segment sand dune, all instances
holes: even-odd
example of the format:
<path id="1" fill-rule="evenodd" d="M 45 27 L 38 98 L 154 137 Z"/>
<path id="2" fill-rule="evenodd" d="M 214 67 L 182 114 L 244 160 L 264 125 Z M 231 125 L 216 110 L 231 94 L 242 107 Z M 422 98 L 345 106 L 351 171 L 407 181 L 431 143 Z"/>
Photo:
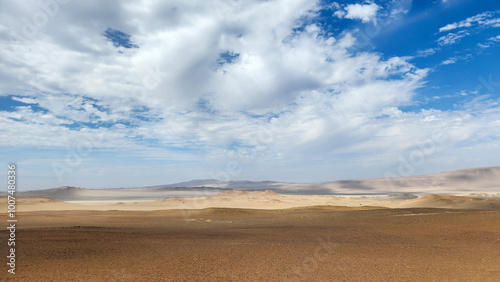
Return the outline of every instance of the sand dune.
<path id="1" fill-rule="evenodd" d="M 345 180 L 322 183 L 287 183 L 268 181 L 258 182 L 242 181 L 217 182 L 213 180 L 201 180 L 175 184 L 142 188 L 124 189 L 88 189 L 76 187 L 62 187 L 44 190 L 39 190 L 16 193 L 20 197 L 41 197 L 78 203 L 82 201 L 99 201 L 103 203 L 107 201 L 111 203 L 160 200 L 166 198 L 209 197 L 228 191 L 238 190 L 243 191 L 271 191 L 285 195 L 321 195 L 340 196 L 355 195 L 360 196 L 365 195 L 369 196 L 378 195 L 410 195 L 440 194 L 481 197 L 485 198 L 492 197 L 500 198 L 500 167 L 486 167 L 452 171 L 428 175 L 388 178 L 380 178 Z M 178 187 L 174 185 L 194 185 Z M 4 191 L 0 196 L 7 196 Z M 230 194 L 224 194 L 224 198 Z"/>
<path id="2" fill-rule="evenodd" d="M 89 189 L 74 187 L 66 187 L 18 193 L 18 211 L 55 210 L 127 210 L 134 211 L 176 209 L 201 209 L 214 207 L 225 208 L 268 209 L 280 209 L 313 206 L 335 206 L 356 207 L 373 206 L 391 208 L 411 208 L 415 207 L 432 208 L 499 210 L 500 197 L 500 167 L 489 167 L 452 171 L 429 175 L 394 178 L 379 178 L 338 181 L 319 184 L 298 184 L 294 183 L 235 181 L 224 184 L 218 183 L 219 187 L 204 187 L 207 181 L 190 181 L 180 185 L 202 185 L 195 187 L 166 187 L 123 189 Z M 245 188 L 251 188 L 256 191 L 227 188 L 235 185 L 241 185 Z M 6 201 L 2 200 L 0 207 L 5 210 Z"/>
<path id="3" fill-rule="evenodd" d="M 422 208 L 439 208 L 462 209 L 467 209 L 490 210 L 500 210 L 500 199 L 486 199 L 470 197 L 455 196 L 445 195 L 427 195 L 419 197 L 416 199 L 405 201 L 396 207 L 409 207 L 413 208 L 417 207 Z"/>
<path id="4" fill-rule="evenodd" d="M 173 198 L 168 198 L 160 200 L 133 202 L 94 201 L 66 202 L 45 198 L 18 198 L 18 211 L 69 210 L 100 210 L 143 211 L 181 209 L 231 208 L 248 209 L 262 209 L 271 210 L 315 206 L 349 207 L 412 208 L 437 208 L 460 209 L 500 210 L 500 199 L 489 199 L 459 196 L 439 195 L 426 195 L 411 199 L 396 199 L 389 197 L 340 197 L 309 195 L 282 195 L 269 190 L 265 191 L 248 191 L 230 190 L 223 193 L 209 197 Z M 4 196 L 0 201 L 0 209 L 6 210 L 6 200 Z"/>
<path id="5" fill-rule="evenodd" d="M 244 181 L 238 181 L 218 182 L 215 180 L 201 180 L 175 184 L 185 187 L 217 187 L 221 189 L 254 190 L 271 190 L 283 194 L 326 195 L 359 194 L 363 195 L 372 194 L 413 193 L 424 193 L 428 194 L 432 193 L 456 195 L 462 195 L 472 193 L 482 193 L 486 196 L 492 193 L 500 197 L 500 166 L 493 167 L 485 167 L 457 170 L 426 175 L 408 176 L 397 177 L 398 172 L 388 173 L 387 177 L 364 179 L 341 180 L 322 183 L 288 183 L 269 181 L 258 182 Z"/>
<path id="6" fill-rule="evenodd" d="M 22 192 L 17 192 L 17 196 L 22 197 L 42 197 L 65 201 L 142 201 L 155 200 L 170 197 L 182 197 L 205 196 L 211 196 L 225 191 L 225 189 L 215 188 L 189 187 L 146 188 L 122 189 L 89 189 L 78 187 L 63 186 L 61 187 L 43 190 L 38 190 Z M 0 193 L 0 196 L 6 195 L 6 193 Z"/>
<path id="7" fill-rule="evenodd" d="M 500 166 L 492 167 L 478 168 L 459 170 L 426 175 L 401 177 L 395 177 L 364 179 L 337 181 L 319 184 L 313 187 L 317 190 L 338 194 L 343 193 L 367 193 L 391 193 L 398 192 L 421 193 L 434 193 L 439 194 L 462 195 L 481 192 L 486 194 L 491 193 L 499 195 L 500 189 Z M 297 185 L 298 189 L 308 189 Z"/>

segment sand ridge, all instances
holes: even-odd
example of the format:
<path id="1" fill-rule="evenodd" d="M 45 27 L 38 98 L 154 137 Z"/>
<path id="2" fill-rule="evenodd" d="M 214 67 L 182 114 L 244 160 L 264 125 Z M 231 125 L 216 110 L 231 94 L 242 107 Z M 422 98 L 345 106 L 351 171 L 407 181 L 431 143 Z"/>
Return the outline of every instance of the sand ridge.
<path id="1" fill-rule="evenodd" d="M 411 199 L 395 199 L 388 197 L 341 197 L 310 195 L 283 195 L 270 190 L 262 191 L 252 191 L 229 190 L 222 193 L 208 197 L 169 198 L 151 201 L 87 201 L 67 202 L 37 197 L 17 198 L 17 211 L 67 210 L 101 210 L 144 211 L 178 209 L 230 208 L 257 209 L 281 209 L 314 206 L 368 207 L 397 208 L 437 208 L 460 209 L 500 210 L 500 199 L 492 198 L 483 198 L 443 195 L 426 195 Z M 0 210 L 6 210 L 6 196 L 0 199 Z"/>
<path id="2" fill-rule="evenodd" d="M 121 202 L 161 200 L 165 198 L 210 197 L 231 189 L 247 191 L 264 191 L 268 190 L 285 195 L 327 195 L 331 196 L 348 195 L 369 195 L 410 194 L 421 195 L 434 193 L 459 196 L 492 197 L 500 198 L 500 166 L 458 170 L 426 175 L 398 177 L 396 173 L 393 177 L 343 180 L 321 183 L 289 183 L 269 181 L 254 182 L 250 181 L 231 181 L 223 182 L 215 180 L 200 180 L 181 183 L 139 188 L 99 189 L 90 189 L 66 186 L 50 189 L 18 192 L 17 197 L 42 197 L 65 201 L 110 201 Z M 0 196 L 7 196 L 6 192 L 0 192 Z"/>

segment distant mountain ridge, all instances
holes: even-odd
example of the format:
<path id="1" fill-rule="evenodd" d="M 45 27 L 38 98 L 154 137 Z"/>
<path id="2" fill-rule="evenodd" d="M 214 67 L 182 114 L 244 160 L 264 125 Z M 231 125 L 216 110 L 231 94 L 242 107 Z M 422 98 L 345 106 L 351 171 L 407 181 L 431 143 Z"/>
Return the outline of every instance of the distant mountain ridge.
<path id="1" fill-rule="evenodd" d="M 197 179 L 199 180 L 194 180 L 176 183 L 163 185 L 148 186 L 143 188 L 152 188 L 175 187 L 215 187 L 232 189 L 236 188 L 241 189 L 239 188 L 252 187 L 260 187 L 268 185 L 273 185 L 281 182 L 271 181 L 249 181 L 245 180 L 239 181 L 231 181 L 223 182 L 219 180 L 215 179 Z"/>

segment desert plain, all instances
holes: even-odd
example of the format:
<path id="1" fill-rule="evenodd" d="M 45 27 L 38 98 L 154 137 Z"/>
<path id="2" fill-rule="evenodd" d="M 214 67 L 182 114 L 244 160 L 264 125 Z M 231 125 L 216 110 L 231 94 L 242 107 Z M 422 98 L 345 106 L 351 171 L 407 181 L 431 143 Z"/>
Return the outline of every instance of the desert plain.
<path id="1" fill-rule="evenodd" d="M 76 201 L 61 201 L 44 197 L 22 197 L 17 199 L 16 275 L 9 275 L 5 266 L 0 279 L 16 281 L 500 281 L 500 200 L 496 194 L 456 195 L 441 195 L 429 194 L 417 196 L 402 194 L 389 196 L 284 195 L 270 190 L 256 191 L 227 190 L 211 196 L 181 197 L 142 201 Z M 4 196 L 0 200 L 0 210 L 7 211 L 6 200 Z M 6 242 L 8 231 L 4 229 L 0 232 L 2 242 Z M 0 251 L 5 255 L 8 251 L 7 243 L 2 243 Z"/>

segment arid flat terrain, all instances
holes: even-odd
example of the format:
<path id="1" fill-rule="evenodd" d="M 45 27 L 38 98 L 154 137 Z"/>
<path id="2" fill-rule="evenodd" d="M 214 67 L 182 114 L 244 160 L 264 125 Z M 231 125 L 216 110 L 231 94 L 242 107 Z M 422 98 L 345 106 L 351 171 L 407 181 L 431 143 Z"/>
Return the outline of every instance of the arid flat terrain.
<path id="1" fill-rule="evenodd" d="M 420 208 L 396 209 L 365 207 L 352 208 L 346 207 L 318 206 L 276 210 L 217 208 L 189 210 L 127 211 L 42 211 L 20 212 L 18 216 L 17 246 L 18 252 L 15 280 L 20 281 L 497 281 L 500 276 L 500 211 Z M 3 242 L 8 234 L 3 229 L 0 234 Z M 7 246 L 2 243 L 0 251 L 5 254 Z M 0 277 L 11 278 L 5 270 Z"/>
<path id="2" fill-rule="evenodd" d="M 386 179 L 340 181 L 302 188 L 287 184 L 286 189 L 312 189 L 312 195 L 284 194 L 258 186 L 254 191 L 234 190 L 229 187 L 209 188 L 176 187 L 129 189 L 90 189 L 65 187 L 21 193 L 16 199 L 16 276 L 3 271 L 0 280 L 35 281 L 500 281 L 500 196 L 499 191 L 500 167 L 464 170 L 426 176 L 391 179 L 395 186 L 392 191 L 379 189 Z M 0 216 L 6 220 L 7 197 L 0 197 Z M 353 194 L 320 194 L 324 192 L 347 192 L 353 187 Z M 7 242 L 8 231 L 4 228 L 0 233 L 3 242 Z M 275 183 L 245 183 L 247 186 L 264 184 L 284 188 Z M 1 243 L 0 253 L 8 254 L 7 243 Z M 441 195 L 425 193 L 433 189 Z M 372 194 L 355 194 L 366 190 Z M 452 195 L 444 195 L 443 191 L 449 191 Z M 186 198 L 183 193 L 196 196 Z"/>

